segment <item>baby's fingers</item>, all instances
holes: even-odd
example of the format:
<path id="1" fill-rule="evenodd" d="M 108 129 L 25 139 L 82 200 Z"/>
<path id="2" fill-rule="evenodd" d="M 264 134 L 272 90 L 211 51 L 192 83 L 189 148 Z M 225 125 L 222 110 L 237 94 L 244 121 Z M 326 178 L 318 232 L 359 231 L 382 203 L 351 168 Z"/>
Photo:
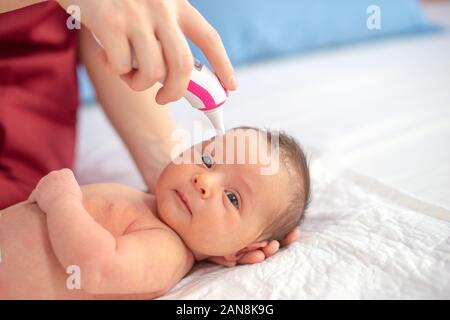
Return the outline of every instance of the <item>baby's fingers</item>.
<path id="1" fill-rule="evenodd" d="M 35 188 L 30 194 L 27 200 L 28 202 L 32 203 L 36 203 L 37 201 L 37 191 Z"/>

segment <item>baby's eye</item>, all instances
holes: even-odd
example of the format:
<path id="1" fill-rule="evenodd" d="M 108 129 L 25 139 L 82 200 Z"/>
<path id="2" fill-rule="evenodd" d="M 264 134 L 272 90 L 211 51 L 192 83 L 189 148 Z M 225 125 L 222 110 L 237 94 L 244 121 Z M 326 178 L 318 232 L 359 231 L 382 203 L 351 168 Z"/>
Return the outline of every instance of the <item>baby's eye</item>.
<path id="1" fill-rule="evenodd" d="M 207 168 L 211 168 L 213 166 L 214 162 L 212 158 L 209 154 L 205 153 L 202 156 L 202 161 L 206 166 Z"/>
<path id="2" fill-rule="evenodd" d="M 232 205 L 238 209 L 239 209 L 239 200 L 238 198 L 233 192 L 229 191 L 225 191 L 225 193 L 229 200 L 232 204 Z"/>

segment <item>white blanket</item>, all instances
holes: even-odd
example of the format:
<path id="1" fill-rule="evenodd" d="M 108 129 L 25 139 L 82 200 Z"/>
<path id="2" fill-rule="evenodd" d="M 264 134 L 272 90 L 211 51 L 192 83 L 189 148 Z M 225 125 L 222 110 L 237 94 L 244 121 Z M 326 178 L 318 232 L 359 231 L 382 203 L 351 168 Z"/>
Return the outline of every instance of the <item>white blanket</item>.
<path id="1" fill-rule="evenodd" d="M 425 298 L 450 298 L 450 222 L 437 219 L 421 213 L 418 209 L 433 211 L 438 209 L 410 199 L 401 204 L 396 203 L 396 191 L 375 183 L 371 179 L 348 171 L 336 172 L 316 165 L 313 170 L 316 183 L 314 187 L 314 202 L 302 228 L 302 239 L 261 264 L 227 269 L 207 264 L 200 265 L 196 271 L 186 278 L 164 298 L 215 299 L 314 299 L 319 298 L 333 299 Z"/>
<path id="2" fill-rule="evenodd" d="M 259 64 L 238 70 L 240 90 L 232 94 L 225 108 L 225 121 L 228 128 L 240 125 L 253 125 L 285 130 L 299 139 L 310 155 L 313 192 L 313 201 L 303 225 L 301 240 L 261 264 L 227 269 L 210 264 L 200 264 L 168 294 L 162 298 L 205 299 L 304 299 L 327 298 L 450 298 L 450 37 L 449 32 L 369 43 Z M 76 171 L 80 183 L 115 181 L 143 188 L 143 183 L 125 149 L 97 107 L 83 108 L 80 113 L 79 144 Z M 206 121 L 199 112 L 190 108 L 183 100 L 171 107 L 181 127 L 191 130 L 193 119 Z"/>

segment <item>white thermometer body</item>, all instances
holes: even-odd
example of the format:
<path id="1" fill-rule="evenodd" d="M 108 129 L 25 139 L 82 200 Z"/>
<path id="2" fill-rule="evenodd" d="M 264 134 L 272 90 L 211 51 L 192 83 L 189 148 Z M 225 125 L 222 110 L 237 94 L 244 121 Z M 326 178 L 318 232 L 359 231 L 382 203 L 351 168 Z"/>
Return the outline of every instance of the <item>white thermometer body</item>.
<path id="1" fill-rule="evenodd" d="M 225 130 L 223 122 L 223 105 L 226 101 L 228 97 L 228 91 L 217 76 L 203 64 L 196 59 L 194 59 L 194 66 L 187 90 L 184 96 L 191 106 L 203 112 L 210 121 L 215 129 L 221 133 L 225 133 Z M 139 69 L 133 52 L 132 54 L 132 67 L 135 69 Z M 96 41 L 102 46 L 97 37 L 93 34 Z M 163 83 L 164 79 L 158 81 Z"/>

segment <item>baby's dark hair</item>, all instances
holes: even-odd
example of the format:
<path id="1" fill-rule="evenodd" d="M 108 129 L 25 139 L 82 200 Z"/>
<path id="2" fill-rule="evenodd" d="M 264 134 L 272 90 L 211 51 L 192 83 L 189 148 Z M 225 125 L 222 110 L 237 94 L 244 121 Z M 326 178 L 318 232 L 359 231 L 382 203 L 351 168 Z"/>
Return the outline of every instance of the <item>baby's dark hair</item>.
<path id="1" fill-rule="evenodd" d="M 269 144 L 274 143 L 273 138 L 276 137 L 278 141 L 279 153 L 281 165 L 288 171 L 289 179 L 290 200 L 284 208 L 277 214 L 272 216 L 275 217 L 270 221 L 260 237 L 260 241 L 273 240 L 281 241 L 291 231 L 302 223 L 304 219 L 305 213 L 311 201 L 310 186 L 310 178 L 308 162 L 305 154 L 301 146 L 295 138 L 282 131 L 275 131 L 245 126 L 241 126 L 234 129 L 252 129 L 266 136 Z"/>

